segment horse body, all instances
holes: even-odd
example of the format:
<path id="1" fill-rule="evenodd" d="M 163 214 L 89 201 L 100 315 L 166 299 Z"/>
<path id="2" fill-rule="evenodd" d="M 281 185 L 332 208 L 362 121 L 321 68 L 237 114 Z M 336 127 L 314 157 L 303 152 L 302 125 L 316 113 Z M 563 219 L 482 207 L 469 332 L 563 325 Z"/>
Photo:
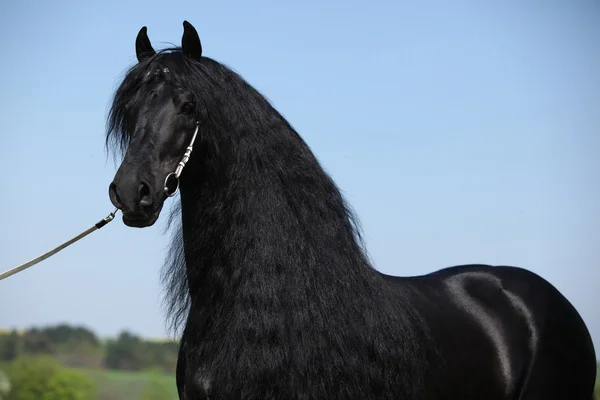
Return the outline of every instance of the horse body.
<path id="1" fill-rule="evenodd" d="M 432 398 L 469 399 L 585 399 L 591 396 L 595 378 L 595 355 L 590 335 L 581 317 L 564 296 L 546 280 L 527 270 L 509 266 L 463 265 L 444 269 L 431 274 L 412 278 L 386 277 L 400 290 L 414 294 L 413 303 L 427 322 L 443 361 L 443 391 Z"/>
<path id="2" fill-rule="evenodd" d="M 200 127 L 193 154 L 180 178 L 181 213 L 166 271 L 170 318 L 184 325 L 177 368 L 177 383 L 180 399 L 455 399 L 468 400 L 591 399 L 595 376 L 595 355 L 589 334 L 578 313 L 554 287 L 533 273 L 517 268 L 476 265 L 455 267 L 418 277 L 393 277 L 376 272 L 367 259 L 354 216 L 335 185 L 298 134 L 265 99 L 234 72 L 204 56 L 195 29 L 185 22 L 182 48 L 155 54 L 143 28 L 135 41 L 139 63 L 130 70 L 116 94 L 111 111 L 109 136 L 122 145 L 126 156 L 110 187 L 111 201 L 122 210 L 125 224 L 140 227 L 154 224 L 166 197 L 163 191 L 165 176 L 173 170 L 196 126 Z"/>

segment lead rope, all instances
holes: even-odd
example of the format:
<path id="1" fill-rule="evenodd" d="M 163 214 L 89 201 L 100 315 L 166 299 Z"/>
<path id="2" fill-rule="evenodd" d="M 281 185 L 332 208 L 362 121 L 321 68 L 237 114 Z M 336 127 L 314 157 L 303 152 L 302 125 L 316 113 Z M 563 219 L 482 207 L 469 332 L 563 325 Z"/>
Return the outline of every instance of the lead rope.
<path id="1" fill-rule="evenodd" d="M 116 207 L 115 210 L 107 216 L 91 227 L 69 240 L 51 250 L 25 263 L 4 272 L 0 274 L 0 281 L 26 269 L 40 262 L 57 253 L 63 249 L 76 242 L 93 232 L 102 228 L 113 220 L 118 210 Z"/>
<path id="2" fill-rule="evenodd" d="M 0 281 L 8 277 L 24 270 L 44 260 L 93 232 L 101 228 L 113 220 L 118 209 L 116 208 L 109 215 L 88 229 L 66 242 L 47 252 L 36 258 L 0 274 Z M 169 173 L 165 179 L 163 190 L 168 197 L 174 196 L 177 192 L 179 188 L 179 179 L 183 169 L 190 158 L 195 140 L 199 129 L 199 122 L 196 122 L 195 131 L 182 159 L 176 168 L 175 172 Z"/>

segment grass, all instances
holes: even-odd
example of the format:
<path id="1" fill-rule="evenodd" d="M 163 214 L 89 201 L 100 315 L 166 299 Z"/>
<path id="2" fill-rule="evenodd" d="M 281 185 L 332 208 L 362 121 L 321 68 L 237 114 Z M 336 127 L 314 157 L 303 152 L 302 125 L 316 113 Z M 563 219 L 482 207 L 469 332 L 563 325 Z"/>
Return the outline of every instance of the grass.
<path id="1" fill-rule="evenodd" d="M 155 385 L 152 387 L 160 387 L 165 394 L 170 393 L 164 400 L 177 400 L 176 384 L 174 376 L 160 374 L 149 372 L 128 372 L 108 370 L 78 369 L 87 375 L 97 386 L 98 390 L 97 395 L 95 400 L 136 400 L 141 399 L 142 394 L 149 385 Z M 600 363 L 597 370 L 595 399 L 600 400 Z"/>
<path id="2" fill-rule="evenodd" d="M 98 389 L 95 400 L 135 400 L 142 399 L 142 394 L 151 384 L 154 392 L 164 393 L 164 397 L 151 397 L 152 399 L 173 400 L 178 400 L 176 388 L 175 377 L 173 376 L 149 372 L 129 372 L 110 370 L 78 369 L 90 378 L 96 385 Z"/>
<path id="3" fill-rule="evenodd" d="M 600 363 L 598 363 L 597 367 L 597 371 L 595 389 L 595 400 L 600 400 Z"/>

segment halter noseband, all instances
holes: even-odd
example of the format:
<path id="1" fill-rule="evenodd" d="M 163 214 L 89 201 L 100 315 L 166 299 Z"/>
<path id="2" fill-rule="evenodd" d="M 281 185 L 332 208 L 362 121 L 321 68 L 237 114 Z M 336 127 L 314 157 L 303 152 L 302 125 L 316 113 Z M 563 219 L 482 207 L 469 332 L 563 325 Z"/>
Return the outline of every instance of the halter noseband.
<path id="1" fill-rule="evenodd" d="M 199 122 L 197 121 L 195 130 L 192 138 L 186 150 L 182 159 L 179 163 L 175 171 L 176 172 L 169 173 L 165 179 L 164 186 L 164 191 L 168 197 L 172 197 L 177 193 L 179 186 L 179 178 L 183 169 L 190 158 L 193 149 L 193 145 L 199 129 Z"/>

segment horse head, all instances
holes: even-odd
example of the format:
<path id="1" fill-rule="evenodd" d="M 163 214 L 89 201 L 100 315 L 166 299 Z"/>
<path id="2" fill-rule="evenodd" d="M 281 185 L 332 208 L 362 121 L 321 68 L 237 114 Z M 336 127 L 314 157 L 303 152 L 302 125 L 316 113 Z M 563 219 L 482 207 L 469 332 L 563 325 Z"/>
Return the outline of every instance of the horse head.
<path id="1" fill-rule="evenodd" d="M 145 227 L 153 225 L 159 216 L 165 200 L 176 192 L 179 184 L 179 176 L 191 155 L 193 137 L 197 134 L 199 122 L 198 101 L 195 94 L 177 79 L 170 77 L 176 69 L 199 63 L 202 55 L 202 49 L 198 33 L 192 25 L 185 20 L 181 49 L 163 54 L 157 53 L 152 47 L 145 26 L 140 30 L 136 39 L 136 52 L 138 63 L 129 72 L 116 93 L 110 116 L 111 129 L 120 131 L 124 154 L 123 160 L 109 188 L 110 201 L 122 211 L 124 224 L 133 227 Z"/>

